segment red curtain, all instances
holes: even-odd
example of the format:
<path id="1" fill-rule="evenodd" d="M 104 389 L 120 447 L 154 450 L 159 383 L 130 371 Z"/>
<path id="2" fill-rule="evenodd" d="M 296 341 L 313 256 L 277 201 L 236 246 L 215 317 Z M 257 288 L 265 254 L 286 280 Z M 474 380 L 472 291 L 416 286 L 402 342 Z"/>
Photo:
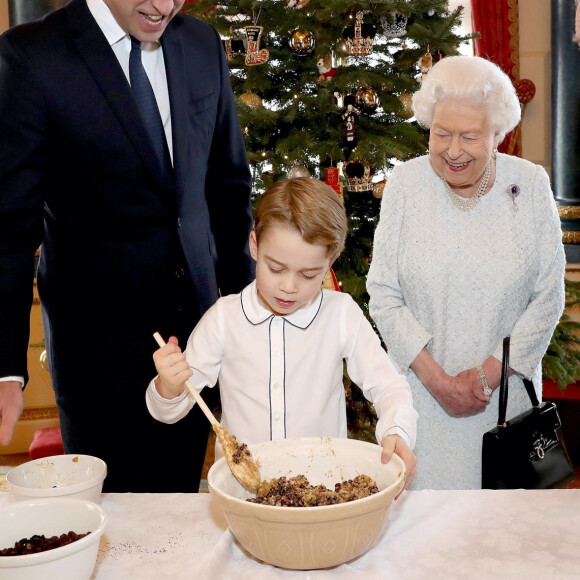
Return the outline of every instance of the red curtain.
<path id="1" fill-rule="evenodd" d="M 476 55 L 490 60 L 502 68 L 515 84 L 520 80 L 519 69 L 519 25 L 518 0 L 471 0 L 473 27 L 474 32 L 479 32 L 482 36 L 474 41 Z M 521 155 L 521 140 L 520 125 L 508 134 L 498 148 L 501 151 L 516 155 Z"/>

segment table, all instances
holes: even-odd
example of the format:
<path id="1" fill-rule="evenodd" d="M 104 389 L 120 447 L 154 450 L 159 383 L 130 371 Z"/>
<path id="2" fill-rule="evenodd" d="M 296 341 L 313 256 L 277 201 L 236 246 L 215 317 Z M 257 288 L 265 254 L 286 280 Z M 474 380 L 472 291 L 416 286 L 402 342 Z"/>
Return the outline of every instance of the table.
<path id="1" fill-rule="evenodd" d="M 102 539 L 92 580 L 178 580 L 183 579 L 216 580 L 267 580 L 274 579 L 307 580 L 359 579 L 426 580 L 578 580 L 580 576 L 580 489 L 565 490 L 516 491 L 406 491 L 392 506 L 385 526 L 374 548 L 354 561 L 330 570 L 306 571 L 281 570 L 259 562 L 242 550 L 230 533 L 222 513 L 209 494 L 103 494 L 102 506 L 110 517 Z M 0 494 L 0 505 L 9 500 L 8 494 Z"/>

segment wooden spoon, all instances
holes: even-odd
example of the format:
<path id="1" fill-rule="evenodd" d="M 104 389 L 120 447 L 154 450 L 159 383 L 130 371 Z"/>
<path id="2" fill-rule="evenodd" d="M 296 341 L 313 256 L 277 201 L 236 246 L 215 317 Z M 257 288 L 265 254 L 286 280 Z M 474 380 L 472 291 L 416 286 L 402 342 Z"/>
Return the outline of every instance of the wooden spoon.
<path id="1" fill-rule="evenodd" d="M 225 458 L 232 473 L 240 484 L 253 493 L 256 493 L 261 481 L 260 471 L 258 466 L 252 457 L 247 445 L 238 443 L 235 437 L 224 427 L 219 423 L 197 390 L 189 380 L 185 380 L 185 385 L 210 422 L 224 451 Z M 155 332 L 153 336 L 160 347 L 165 346 L 165 342 L 158 332 Z"/>

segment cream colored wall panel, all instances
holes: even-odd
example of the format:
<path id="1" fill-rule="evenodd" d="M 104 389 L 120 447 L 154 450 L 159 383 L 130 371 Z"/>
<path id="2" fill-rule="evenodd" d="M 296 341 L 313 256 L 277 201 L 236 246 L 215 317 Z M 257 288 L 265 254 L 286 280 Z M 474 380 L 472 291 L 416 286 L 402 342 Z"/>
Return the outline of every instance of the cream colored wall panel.
<path id="1" fill-rule="evenodd" d="M 520 55 L 520 78 L 529 79 L 534 83 L 536 90 L 534 98 L 526 107 L 522 123 L 522 149 L 523 157 L 533 162 L 547 167 L 551 166 L 551 77 L 550 54 L 545 52 L 531 52 Z"/>

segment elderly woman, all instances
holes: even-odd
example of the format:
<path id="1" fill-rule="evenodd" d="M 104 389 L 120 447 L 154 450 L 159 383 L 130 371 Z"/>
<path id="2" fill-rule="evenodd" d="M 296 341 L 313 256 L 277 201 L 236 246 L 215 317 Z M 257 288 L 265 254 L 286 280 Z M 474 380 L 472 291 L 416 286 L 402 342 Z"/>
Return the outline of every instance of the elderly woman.
<path id="1" fill-rule="evenodd" d="M 520 120 L 520 106 L 510 79 L 495 64 L 477 57 L 445 57 L 430 70 L 412 101 L 416 120 L 430 131 L 429 154 L 396 166 L 385 187 L 367 284 L 370 300 L 370 312 L 392 357 L 411 385 L 419 419 L 416 452 L 419 467 L 410 489 L 472 489 L 481 488 L 481 445 L 483 433 L 496 425 L 498 412 L 497 390 L 501 377 L 502 339 L 511 334 L 508 418 L 531 407 L 520 377 L 531 378 L 541 400 L 541 361 L 563 309 L 565 260 L 560 222 L 545 169 L 522 159 L 498 153 L 497 145 Z"/>

